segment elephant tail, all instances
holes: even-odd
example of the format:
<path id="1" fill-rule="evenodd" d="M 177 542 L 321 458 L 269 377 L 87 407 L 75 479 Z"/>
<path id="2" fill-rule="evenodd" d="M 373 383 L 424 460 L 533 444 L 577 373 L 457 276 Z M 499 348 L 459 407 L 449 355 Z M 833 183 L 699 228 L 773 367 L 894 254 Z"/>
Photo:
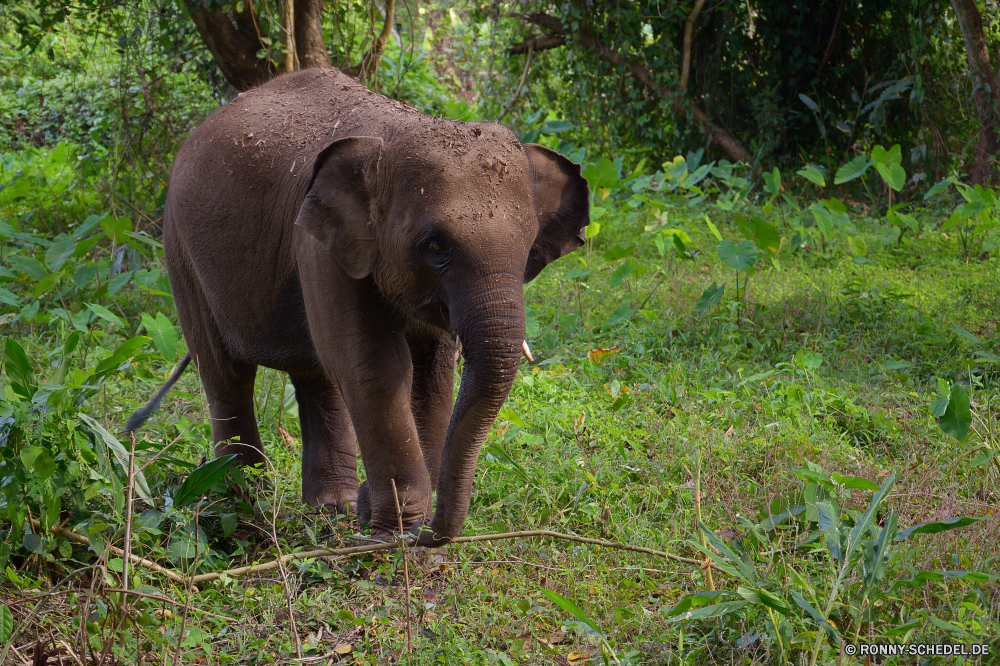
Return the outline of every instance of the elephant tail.
<path id="1" fill-rule="evenodd" d="M 177 367 L 168 379 L 153 397 L 140 409 L 133 414 L 125 426 L 124 431 L 127 434 L 132 433 L 139 429 L 154 411 L 157 409 L 164 398 L 179 378 L 186 368 L 191 360 L 191 356 L 188 351 L 183 357 Z"/>

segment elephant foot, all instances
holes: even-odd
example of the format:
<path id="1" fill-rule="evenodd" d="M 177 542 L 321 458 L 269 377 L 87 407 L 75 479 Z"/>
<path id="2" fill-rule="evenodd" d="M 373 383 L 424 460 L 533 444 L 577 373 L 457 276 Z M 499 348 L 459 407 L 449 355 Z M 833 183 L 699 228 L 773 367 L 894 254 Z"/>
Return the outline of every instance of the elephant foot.
<path id="1" fill-rule="evenodd" d="M 427 548 L 438 548 L 451 542 L 451 537 L 443 537 L 435 533 L 432 527 L 428 524 L 421 522 L 413 526 L 410 531 L 413 535 L 417 537 L 417 546 Z"/>
<path id="2" fill-rule="evenodd" d="M 348 514 L 358 510 L 359 498 L 359 490 L 355 482 L 354 486 L 325 489 L 321 490 L 303 489 L 303 501 L 310 506 L 319 507 L 326 507 L 335 511 L 339 514 Z"/>
<path id="3" fill-rule="evenodd" d="M 370 482 L 366 481 L 359 486 L 357 497 L 357 511 L 359 526 L 370 525 L 373 538 L 383 541 L 393 541 L 399 538 L 399 525 L 401 520 L 404 532 L 423 524 L 430 511 L 430 492 L 426 493 L 426 498 L 414 500 L 405 496 L 405 492 L 401 492 L 403 499 L 398 513 L 391 489 L 387 497 L 372 497 Z"/>

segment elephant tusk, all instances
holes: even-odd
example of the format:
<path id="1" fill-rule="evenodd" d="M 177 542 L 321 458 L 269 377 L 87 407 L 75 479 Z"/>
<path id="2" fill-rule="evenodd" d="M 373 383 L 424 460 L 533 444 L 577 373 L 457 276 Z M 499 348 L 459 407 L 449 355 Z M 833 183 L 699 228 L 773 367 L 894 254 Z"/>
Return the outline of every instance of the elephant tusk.
<path id="1" fill-rule="evenodd" d="M 534 363 L 534 359 L 530 349 L 526 341 L 522 341 L 522 353 L 525 358 L 530 362 L 528 363 Z"/>

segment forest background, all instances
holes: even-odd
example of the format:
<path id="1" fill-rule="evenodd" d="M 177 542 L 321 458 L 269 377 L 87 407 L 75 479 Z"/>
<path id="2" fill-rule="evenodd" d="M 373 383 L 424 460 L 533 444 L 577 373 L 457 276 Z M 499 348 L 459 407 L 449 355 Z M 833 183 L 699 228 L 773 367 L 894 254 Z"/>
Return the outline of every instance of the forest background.
<path id="1" fill-rule="evenodd" d="M 1000 267 L 1000 7 L 995 0 L 700 0 L 524 2 L 34 0 L 0 3 L 0 318 L 4 339 L 0 413 L 0 664 L 59 658 L 82 663 L 333 663 L 862 663 L 848 648 L 867 640 L 986 645 L 1000 653 L 998 386 Z M 542 529 L 670 552 L 674 559 L 549 538 L 468 543 L 435 553 L 300 557 L 264 571 L 233 573 L 232 568 L 355 541 L 357 523 L 299 505 L 296 404 L 286 377 L 270 370 L 259 372 L 257 409 L 273 464 L 264 472 L 274 493 L 248 494 L 254 475 L 211 460 L 210 434 L 196 375 L 186 376 L 136 443 L 118 434 L 127 416 L 146 400 L 184 351 L 158 241 L 170 164 L 184 137 L 217 107 L 281 72 L 319 65 L 339 66 L 377 91 L 438 117 L 496 121 L 581 163 L 593 190 L 587 245 L 526 287 L 528 333 L 537 364 L 526 364 L 487 444 L 465 534 Z M 990 663 L 987 656 L 970 654 L 947 663 Z M 214 575 L 192 589 L 184 576 Z"/>

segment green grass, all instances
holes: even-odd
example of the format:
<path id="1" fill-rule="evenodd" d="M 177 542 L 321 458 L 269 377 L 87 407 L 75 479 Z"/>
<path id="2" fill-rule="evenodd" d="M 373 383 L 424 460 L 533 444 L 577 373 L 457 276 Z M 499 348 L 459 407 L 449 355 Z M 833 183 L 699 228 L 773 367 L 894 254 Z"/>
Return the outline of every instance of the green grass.
<path id="1" fill-rule="evenodd" d="M 878 514 L 878 526 L 894 511 L 901 528 L 960 515 L 987 518 L 961 529 L 911 537 L 894 552 L 878 590 L 923 571 L 996 572 L 1000 546 L 996 509 L 1000 496 L 996 367 L 976 352 L 998 353 L 999 259 L 964 261 L 958 243 L 935 229 L 945 212 L 922 210 L 920 234 L 883 247 L 876 241 L 879 221 L 853 216 L 871 263 L 857 263 L 845 250 L 845 235 L 777 256 L 779 267 L 761 257 L 742 304 L 733 300 L 733 274 L 716 258 L 716 242 L 702 216 L 708 214 L 725 238 L 741 240 L 734 217 L 710 204 L 660 203 L 672 226 L 686 231 L 693 260 L 682 260 L 668 242 L 663 256 L 654 244 L 653 205 L 631 208 L 621 190 L 606 200 L 602 231 L 583 248 L 546 269 L 526 290 L 534 365 L 526 362 L 483 451 L 465 534 L 545 529 L 664 550 L 704 560 L 694 497 L 701 492 L 701 521 L 749 562 L 758 584 L 791 609 L 774 630 L 766 607 L 751 603 L 716 618 L 678 620 L 667 615 L 685 596 L 709 586 L 703 570 L 652 556 L 551 539 L 496 541 L 411 553 L 409 563 L 414 653 L 407 657 L 404 571 L 399 553 L 296 562 L 281 573 L 226 578 L 192 593 L 180 649 L 181 663 L 288 663 L 295 655 L 287 598 L 306 655 L 327 655 L 338 646 L 351 645 L 350 655 L 329 654 L 322 663 L 504 664 L 593 663 L 680 664 L 810 663 L 819 626 L 791 597 L 793 591 L 819 605 L 830 592 L 834 563 L 814 520 L 802 515 L 767 533 L 758 524 L 798 492 L 838 502 L 846 531 L 870 504 L 872 491 L 817 486 L 818 469 L 881 484 L 899 475 Z M 122 470 L 78 415 L 92 415 L 113 432 L 151 395 L 181 353 L 147 341 L 93 390 L 76 389 L 117 346 L 140 333 L 141 313 L 174 315 L 169 296 L 149 270 L 163 268 L 154 245 L 138 238 L 114 243 L 108 217 L 80 240 L 80 253 L 56 268 L 38 242 L 4 234 L 2 288 L 17 298 L 0 311 L 6 334 L 24 348 L 38 377 L 55 378 L 65 341 L 74 329 L 82 332 L 64 384 L 86 400 L 43 413 L 14 393 L 10 359 L 6 363 L 0 417 L 15 419 L 4 448 L 1 568 L 0 599 L 11 611 L 20 656 L 30 655 L 36 636 L 62 638 L 77 651 L 108 649 L 120 663 L 170 663 L 177 648 L 183 608 L 145 599 L 122 600 L 101 588 L 120 586 L 120 573 L 86 548 L 58 539 L 28 542 L 8 519 L 40 518 L 59 478 L 68 479 L 52 523 L 120 544 L 123 540 Z M 200 573 L 264 561 L 280 552 L 356 543 L 357 525 L 351 518 L 318 513 L 300 503 L 298 426 L 283 374 L 261 370 L 257 395 L 261 432 L 274 468 L 268 491 L 236 496 L 217 482 L 201 507 L 137 503 L 133 551 L 186 573 L 193 565 L 196 540 Z M 831 605 L 830 621 L 847 636 L 876 641 L 986 643 L 999 652 L 998 583 L 953 578 L 889 592 L 874 602 L 870 624 L 844 599 Z M 154 498 L 173 491 L 213 449 L 198 377 L 189 371 L 138 440 L 138 460 L 147 460 L 171 440 L 178 442 L 144 473 Z M 48 241 L 101 211 L 93 199 L 68 197 L 53 211 L 43 210 L 27 188 L 20 198 L 0 199 L 9 228 Z M 972 395 L 972 432 L 963 443 L 944 434 L 929 410 L 939 391 L 937 378 L 963 386 Z M 186 603 L 186 592 L 140 567 L 130 587 Z M 784 237 L 816 231 L 805 215 L 783 207 L 765 216 Z M 31 445 L 49 447 L 57 471 L 49 478 L 19 453 Z M 696 303 L 711 282 L 729 285 L 718 305 L 701 315 Z M 817 663 L 844 663 L 833 644 L 820 635 Z M 56 165 L 25 176 L 55 181 L 75 178 Z M 745 583 L 716 571 L 715 587 L 735 592 Z M 546 589 L 576 603 L 587 622 L 560 607 Z M 95 265 L 104 278 L 77 285 L 77 270 Z M 113 325 L 83 304 L 101 303 L 125 325 Z M 107 276 L 138 270 L 110 297 Z M 605 261 L 609 249 L 635 245 L 632 255 Z M 605 327 L 613 312 L 642 307 L 629 318 Z M 617 282 L 615 273 L 627 261 L 644 266 Z M 44 275 L 27 275 L 24 257 L 37 260 Z M 196 608 L 237 619 L 235 624 L 199 613 Z M 885 633 L 912 622 L 894 639 Z M 137 220 L 134 234 L 153 230 Z"/>

